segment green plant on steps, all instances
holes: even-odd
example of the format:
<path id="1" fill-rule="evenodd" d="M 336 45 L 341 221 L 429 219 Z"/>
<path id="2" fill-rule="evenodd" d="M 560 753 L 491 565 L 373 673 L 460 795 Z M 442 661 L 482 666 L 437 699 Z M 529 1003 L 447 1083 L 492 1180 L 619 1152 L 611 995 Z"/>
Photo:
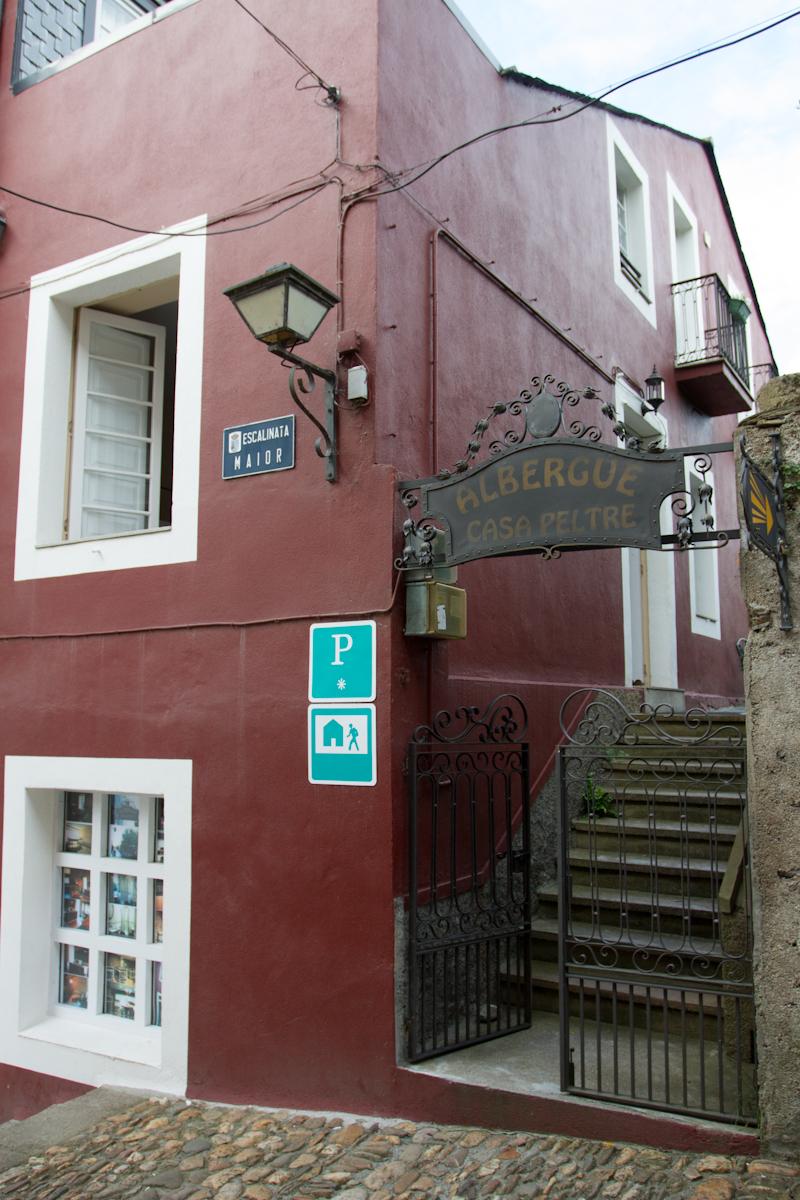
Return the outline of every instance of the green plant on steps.
<path id="1" fill-rule="evenodd" d="M 592 775 L 588 774 L 585 780 L 582 796 L 585 815 L 599 817 L 616 817 L 616 811 L 613 798 L 604 788 L 596 784 Z"/>

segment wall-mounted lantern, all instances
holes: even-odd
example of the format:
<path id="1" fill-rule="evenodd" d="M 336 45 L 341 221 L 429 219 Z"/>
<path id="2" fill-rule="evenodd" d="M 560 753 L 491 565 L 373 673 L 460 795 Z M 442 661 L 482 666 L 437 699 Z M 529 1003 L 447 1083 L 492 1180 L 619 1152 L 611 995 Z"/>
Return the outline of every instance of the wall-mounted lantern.
<path id="1" fill-rule="evenodd" d="M 339 301 L 339 297 L 293 265 L 282 263 L 268 269 L 259 276 L 224 290 L 253 335 L 271 352 L 292 365 L 289 380 L 289 390 L 294 402 L 321 433 L 315 444 L 316 453 L 325 460 L 327 481 L 336 481 L 336 389 L 337 379 L 335 371 L 319 367 L 294 353 L 294 347 L 310 340 L 331 308 Z M 306 407 L 298 394 L 309 395 L 315 388 L 315 377 L 323 380 L 325 387 L 324 425 Z"/>
<path id="2" fill-rule="evenodd" d="M 0 244 L 2 244 L 4 236 L 6 231 L 7 223 L 7 219 L 4 211 L 0 208 Z"/>
<path id="3" fill-rule="evenodd" d="M 650 376 L 645 379 L 645 395 L 641 407 L 642 415 L 645 416 L 649 413 L 657 414 L 660 407 L 663 403 L 665 398 L 665 385 L 664 380 L 657 372 L 655 364 Z"/>

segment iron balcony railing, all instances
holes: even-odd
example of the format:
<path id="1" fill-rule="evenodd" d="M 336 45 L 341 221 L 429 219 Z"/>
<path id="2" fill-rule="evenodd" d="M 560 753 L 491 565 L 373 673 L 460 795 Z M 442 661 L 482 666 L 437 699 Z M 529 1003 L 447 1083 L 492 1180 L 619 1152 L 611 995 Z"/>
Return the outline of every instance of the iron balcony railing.
<path id="1" fill-rule="evenodd" d="M 704 276 L 674 283 L 672 289 L 674 300 L 676 327 L 676 367 L 722 359 L 735 373 L 746 389 L 752 393 L 746 334 L 746 325 L 749 309 L 745 301 L 731 296 L 716 274 Z"/>

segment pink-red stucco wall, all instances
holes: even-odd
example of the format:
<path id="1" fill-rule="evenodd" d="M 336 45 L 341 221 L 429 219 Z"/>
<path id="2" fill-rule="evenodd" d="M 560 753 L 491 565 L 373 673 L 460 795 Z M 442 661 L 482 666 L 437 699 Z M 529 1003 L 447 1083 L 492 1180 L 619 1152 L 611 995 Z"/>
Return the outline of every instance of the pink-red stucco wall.
<path id="1" fill-rule="evenodd" d="M 675 439 L 717 440 L 674 399 L 667 294 L 659 295 L 656 333 L 612 287 L 604 113 L 595 111 L 559 126 L 508 133 L 453 156 L 409 190 L 424 208 L 402 193 L 340 207 L 339 198 L 380 177 L 369 166 L 377 156 L 390 171 L 422 162 L 480 130 L 550 108 L 554 97 L 499 77 L 440 0 L 347 0 L 337 5 L 263 0 L 258 13 L 344 95 L 338 114 L 267 35 L 235 6 L 197 3 L 14 96 L 0 91 L 0 177 L 21 192 L 147 230 L 206 213 L 213 219 L 323 172 L 333 181 L 313 198 L 253 230 L 208 237 L 198 559 L 187 564 L 13 583 L 14 538 L 28 301 L 25 293 L 2 301 L 0 504 L 0 750 L 3 754 L 188 758 L 195 764 L 189 1095 L 218 1099 L 614 1133 L 613 1118 L 590 1123 L 578 1106 L 496 1097 L 426 1079 L 396 1067 L 393 898 L 404 893 L 405 785 L 401 770 L 407 737 L 433 706 L 520 691 L 535 718 L 534 773 L 544 771 L 554 745 L 557 705 L 571 686 L 624 682 L 619 552 L 479 563 L 461 570 L 469 595 L 470 637 L 449 648 L 405 639 L 392 569 L 402 519 L 394 491 L 395 478 L 422 475 L 460 456 L 475 421 L 498 398 L 511 399 L 536 371 L 607 390 L 614 366 L 639 382 L 655 360 L 667 378 Z M 286 259 L 342 293 L 342 302 L 307 350 L 314 362 L 333 363 L 337 327 L 358 330 L 372 390 L 368 409 L 340 411 L 340 480 L 326 484 L 310 428 L 299 416 L 296 470 L 234 482 L 219 479 L 220 438 L 225 425 L 289 411 L 285 371 L 248 336 L 221 289 Z M 317 789 L 306 782 L 307 627 L 312 620 L 374 615 L 378 621 L 378 787 Z M 0 289 L 10 289 L 36 273 L 137 235 L 5 197 L 9 226 L 0 257 Z M 706 221 L 723 256 L 705 269 L 734 270 L 735 254 L 701 146 L 625 121 L 625 135 L 659 184 L 652 205 L 665 213 L 654 246 L 666 279 L 666 165 Z M 678 563 L 680 656 L 687 689 L 728 696 L 740 690 L 733 650 L 727 643 L 697 651 L 689 634 L 684 564 Z M 443 240 L 430 242 L 439 221 L 562 330 L 566 338 L 533 319 Z M 3 12 L 0 77 L 9 79 L 15 4 Z M 18 1106 L 49 1091 L 8 1070 Z M 219 231 L 277 214 L 256 205 L 249 216 L 211 226 Z M 632 1116 L 626 1137 L 654 1137 L 651 1119 Z M 722 621 L 732 631 L 742 614 L 731 594 Z M 725 564 L 726 597 L 736 568 Z"/>

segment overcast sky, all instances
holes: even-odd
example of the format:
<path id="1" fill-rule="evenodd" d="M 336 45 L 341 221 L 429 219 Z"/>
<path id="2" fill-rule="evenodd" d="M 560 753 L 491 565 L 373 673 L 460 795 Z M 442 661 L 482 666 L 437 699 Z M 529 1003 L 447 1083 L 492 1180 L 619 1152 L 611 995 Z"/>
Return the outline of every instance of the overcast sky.
<path id="1" fill-rule="evenodd" d="M 771 31 L 614 92 L 609 102 L 701 137 L 712 137 L 720 170 L 781 374 L 800 369 L 800 14 Z M 637 73 L 725 38 L 751 30 L 800 7 L 783 7 L 777 0 L 526 0 L 454 0 L 500 63 L 577 91 L 594 94 Z"/>

